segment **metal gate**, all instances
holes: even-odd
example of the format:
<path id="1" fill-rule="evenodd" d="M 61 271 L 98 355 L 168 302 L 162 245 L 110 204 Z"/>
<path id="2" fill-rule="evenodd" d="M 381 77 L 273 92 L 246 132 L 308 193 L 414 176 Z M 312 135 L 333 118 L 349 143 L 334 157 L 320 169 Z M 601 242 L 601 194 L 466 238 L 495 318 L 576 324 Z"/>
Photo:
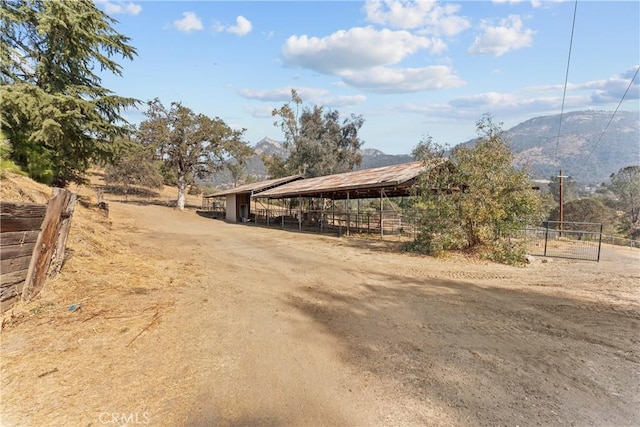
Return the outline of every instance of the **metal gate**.
<path id="1" fill-rule="evenodd" d="M 524 237 L 526 249 L 530 255 L 596 261 L 600 260 L 602 237 L 602 223 L 545 221 L 542 227 L 524 229 Z"/>

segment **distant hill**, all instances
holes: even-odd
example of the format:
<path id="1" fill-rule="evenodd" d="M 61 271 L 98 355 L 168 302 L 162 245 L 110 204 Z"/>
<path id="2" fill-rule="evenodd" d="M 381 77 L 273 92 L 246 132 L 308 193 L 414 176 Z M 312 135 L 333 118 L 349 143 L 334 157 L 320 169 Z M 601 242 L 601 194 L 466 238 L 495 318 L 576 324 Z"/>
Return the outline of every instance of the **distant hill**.
<path id="1" fill-rule="evenodd" d="M 392 155 L 386 154 L 379 150 L 368 148 L 361 150 L 362 162 L 358 169 L 367 169 L 405 163 L 415 161 L 412 155 Z"/>
<path id="2" fill-rule="evenodd" d="M 605 181 L 612 174 L 624 167 L 634 164 L 640 164 L 640 116 L 638 112 L 618 111 L 607 128 L 613 112 L 607 111 L 581 111 L 563 114 L 559 139 L 558 134 L 560 115 L 544 116 L 528 120 L 505 131 L 504 136 L 510 143 L 515 156 L 516 166 L 527 166 L 536 178 L 548 178 L 558 174 L 561 167 L 564 175 L 568 175 L 577 181 L 588 183 L 599 183 Z M 467 145 L 475 143 L 475 139 L 462 143 Z"/>
<path id="3" fill-rule="evenodd" d="M 283 146 L 281 142 L 266 137 L 256 143 L 254 147 L 255 154 L 247 161 L 246 167 L 246 171 L 251 180 L 258 181 L 269 179 L 266 169 L 261 157 L 263 154 L 284 157 L 288 156 L 288 152 Z M 362 158 L 362 164 L 356 169 L 366 169 L 404 163 L 413 161 L 413 157 L 409 155 L 388 155 L 379 150 L 370 148 L 361 150 Z M 230 188 L 232 185 L 232 178 L 228 169 L 215 174 L 208 179 L 200 182 L 210 184 L 222 189 Z"/>
<path id="4" fill-rule="evenodd" d="M 604 134 L 602 133 L 611 119 L 612 111 L 581 111 L 563 114 L 559 140 L 558 131 L 560 115 L 544 116 L 533 118 L 506 130 L 504 136 L 510 144 L 515 156 L 515 164 L 519 167 L 527 166 L 534 178 L 546 179 L 557 174 L 562 167 L 564 174 L 571 176 L 576 181 L 586 183 L 600 183 L 622 168 L 634 164 L 640 164 L 640 114 L 636 112 L 618 111 Z M 255 154 L 247 163 L 247 173 L 251 180 L 258 181 L 268 179 L 267 171 L 261 158 L 262 154 L 285 156 L 289 155 L 281 142 L 268 138 L 263 138 L 254 146 Z M 360 151 L 363 157 L 360 169 L 373 168 L 414 161 L 411 155 L 390 155 L 373 148 L 366 148 Z M 223 171 L 204 181 L 222 189 L 232 187 L 231 173 Z M 477 140 L 470 140 L 461 144 L 472 145 Z"/>

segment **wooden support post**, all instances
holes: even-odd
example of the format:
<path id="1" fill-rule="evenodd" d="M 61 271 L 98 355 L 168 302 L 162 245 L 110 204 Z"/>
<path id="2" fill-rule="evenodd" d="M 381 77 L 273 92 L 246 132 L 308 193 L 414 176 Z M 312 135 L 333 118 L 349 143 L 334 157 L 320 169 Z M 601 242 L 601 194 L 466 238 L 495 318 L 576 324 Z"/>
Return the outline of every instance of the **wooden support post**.
<path id="1" fill-rule="evenodd" d="M 346 219 L 347 223 L 346 230 L 347 236 L 350 236 L 350 193 L 351 192 L 347 191 L 347 197 L 345 201 L 346 207 Z"/>
<path id="2" fill-rule="evenodd" d="M 299 211 L 298 218 L 299 227 L 299 231 L 302 231 L 302 200 L 301 196 L 298 196 Z"/>
<path id="3" fill-rule="evenodd" d="M 41 291 L 56 248 L 56 243 L 62 240 L 66 242 L 66 236 L 58 236 L 61 230 L 63 217 L 68 210 L 72 195 L 69 191 L 54 187 L 53 196 L 48 202 L 47 209 L 40 234 L 36 243 L 29 267 L 22 295 L 22 299 L 28 302 Z M 64 257 L 64 250 L 60 251 Z M 73 200 L 75 203 L 75 196 Z"/>
<path id="4" fill-rule="evenodd" d="M 62 220 L 59 226 L 58 236 L 55 245 L 49 269 L 48 268 L 47 278 L 55 278 L 60 271 L 64 260 L 66 244 L 76 203 L 76 194 L 72 193 L 69 193 L 67 203 L 61 215 Z"/>
<path id="5" fill-rule="evenodd" d="M 323 231 L 324 221 L 324 207 L 325 201 L 323 195 L 321 198 L 321 209 L 320 224 L 320 228 L 321 232 Z"/>
<path id="6" fill-rule="evenodd" d="M 385 191 L 381 189 L 380 194 L 380 233 L 381 239 L 384 235 L 383 226 L 383 191 Z"/>

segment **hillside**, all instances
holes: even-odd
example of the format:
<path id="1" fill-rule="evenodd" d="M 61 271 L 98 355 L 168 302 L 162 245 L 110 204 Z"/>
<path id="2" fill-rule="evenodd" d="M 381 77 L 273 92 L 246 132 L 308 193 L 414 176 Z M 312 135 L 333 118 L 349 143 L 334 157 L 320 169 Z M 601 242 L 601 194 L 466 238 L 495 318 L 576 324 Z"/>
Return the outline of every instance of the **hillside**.
<path id="1" fill-rule="evenodd" d="M 618 111 L 609 125 L 608 129 L 603 133 L 612 115 L 610 111 L 581 111 L 563 114 L 559 139 L 558 134 L 560 115 L 536 117 L 506 130 L 504 136 L 510 143 L 515 156 L 516 166 L 528 166 L 536 178 L 548 178 L 557 174 L 562 167 L 564 174 L 570 176 L 579 182 L 599 183 L 604 181 L 613 173 L 626 166 L 640 163 L 640 115 L 636 112 Z M 468 145 L 473 144 L 475 139 L 464 143 Z"/>
<path id="2" fill-rule="evenodd" d="M 390 155 L 376 149 L 369 148 L 361 150 L 362 158 L 362 163 L 358 169 L 366 169 L 387 166 L 410 162 L 414 160 L 413 156 L 407 154 L 405 155 Z"/>

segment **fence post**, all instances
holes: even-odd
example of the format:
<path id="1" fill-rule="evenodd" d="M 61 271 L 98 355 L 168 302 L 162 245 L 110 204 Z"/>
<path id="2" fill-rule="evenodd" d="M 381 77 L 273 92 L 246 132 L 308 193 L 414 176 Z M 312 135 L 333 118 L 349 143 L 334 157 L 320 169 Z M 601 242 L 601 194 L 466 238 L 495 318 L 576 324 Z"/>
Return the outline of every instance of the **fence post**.
<path id="1" fill-rule="evenodd" d="M 53 197 L 49 200 L 44 220 L 43 221 L 41 231 L 34 249 L 22 294 L 23 301 L 29 302 L 33 296 L 39 293 L 43 286 L 51 261 L 61 223 L 61 218 L 69 203 L 72 194 L 67 190 L 58 188 L 54 188 L 53 193 Z"/>
<path id="2" fill-rule="evenodd" d="M 544 254 L 543 256 L 547 257 L 547 246 L 549 230 L 549 222 L 545 222 L 546 227 L 545 230 L 545 237 L 544 250 Z"/>
<path id="3" fill-rule="evenodd" d="M 602 234 L 603 228 L 603 224 L 600 224 L 600 228 L 599 237 L 598 247 L 597 262 L 599 262 L 600 258 L 601 250 Z"/>
<path id="4" fill-rule="evenodd" d="M 72 217 L 74 212 L 76 200 L 76 194 L 70 192 L 66 198 L 67 202 L 63 209 L 64 209 L 60 216 L 61 220 L 58 233 L 57 240 L 55 244 L 50 266 L 47 275 L 50 278 L 55 278 L 60 271 L 63 263 L 68 235 L 70 230 Z"/>

